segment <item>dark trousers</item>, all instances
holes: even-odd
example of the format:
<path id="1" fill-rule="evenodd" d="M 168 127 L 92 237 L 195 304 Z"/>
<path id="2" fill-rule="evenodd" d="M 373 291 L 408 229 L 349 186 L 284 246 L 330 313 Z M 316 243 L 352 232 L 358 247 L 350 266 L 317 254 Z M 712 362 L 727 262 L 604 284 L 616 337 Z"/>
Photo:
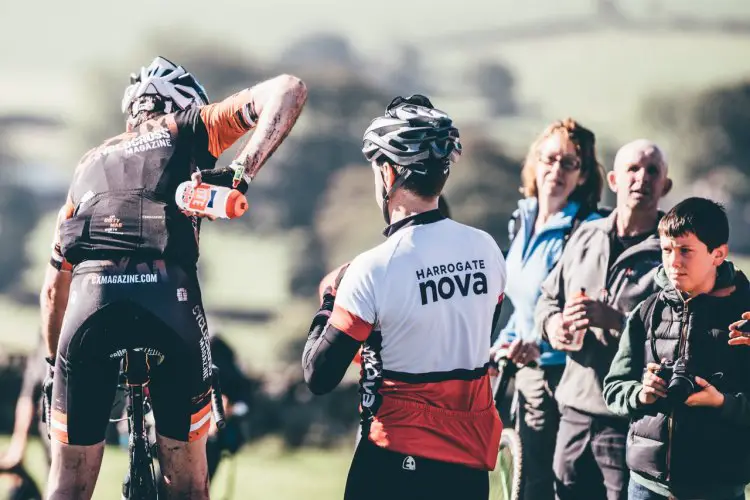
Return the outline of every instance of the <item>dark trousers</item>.
<path id="1" fill-rule="evenodd" d="M 628 421 L 620 418 L 596 416 L 585 414 L 568 407 L 563 407 L 554 456 L 554 464 L 556 496 L 557 500 L 626 500 L 629 476 L 625 461 L 625 451 Z"/>
<path id="2" fill-rule="evenodd" d="M 564 364 L 538 368 L 522 368 L 516 375 L 515 385 L 518 395 L 517 427 L 523 448 L 524 484 L 524 500 L 554 500 L 554 487 L 553 458 L 560 417 L 557 403 L 554 398 L 554 394 L 563 372 Z"/>
<path id="3" fill-rule="evenodd" d="M 628 489 L 628 500 L 671 500 L 675 497 L 667 497 L 653 492 L 644 486 L 635 482 L 631 478 Z M 736 497 L 728 498 L 723 498 L 720 500 L 745 500 L 745 495 L 743 494 Z M 719 500 L 717 497 L 713 500 Z"/>
<path id="4" fill-rule="evenodd" d="M 361 439 L 355 452 L 347 479 L 344 500 L 487 500 L 489 493 L 489 477 L 488 472 L 459 465 L 431 460 L 415 456 L 401 454 L 380 448 L 365 437 Z"/>

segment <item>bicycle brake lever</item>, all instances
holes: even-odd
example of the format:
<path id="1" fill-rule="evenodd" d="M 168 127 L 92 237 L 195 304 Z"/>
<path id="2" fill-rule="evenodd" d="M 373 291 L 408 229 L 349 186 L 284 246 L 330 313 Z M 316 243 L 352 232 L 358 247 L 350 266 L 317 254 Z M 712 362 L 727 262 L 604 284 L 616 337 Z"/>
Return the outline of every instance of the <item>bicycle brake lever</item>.
<path id="1" fill-rule="evenodd" d="M 225 417 L 225 408 L 224 408 L 219 376 L 220 372 L 219 368 L 215 364 L 212 367 L 212 382 L 211 401 L 216 427 L 220 430 L 224 428 L 226 424 Z"/>

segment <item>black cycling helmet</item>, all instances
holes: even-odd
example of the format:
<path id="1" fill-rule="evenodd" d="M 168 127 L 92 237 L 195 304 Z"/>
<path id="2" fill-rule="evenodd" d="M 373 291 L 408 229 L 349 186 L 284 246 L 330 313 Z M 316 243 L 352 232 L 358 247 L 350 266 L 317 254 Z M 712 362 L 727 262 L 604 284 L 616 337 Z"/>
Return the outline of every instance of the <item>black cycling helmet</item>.
<path id="1" fill-rule="evenodd" d="M 388 162 L 395 170 L 398 176 L 390 190 L 383 193 L 383 213 L 387 224 L 390 219 L 387 208 L 387 201 L 394 191 L 403 184 L 410 175 L 415 174 L 425 175 L 430 168 L 441 168 L 445 174 L 449 171 L 450 164 L 456 161 L 461 153 L 461 147 L 458 129 L 454 126 L 451 118 L 444 112 L 435 108 L 425 95 L 416 94 L 405 98 L 398 95 L 387 107 L 384 115 L 373 120 L 364 134 L 362 151 L 367 161 L 379 163 Z"/>
<path id="2" fill-rule="evenodd" d="M 148 67 L 142 67 L 138 74 L 131 74 L 130 80 L 131 84 L 125 90 L 121 106 L 123 113 L 128 113 L 131 117 L 135 117 L 141 109 L 136 103 L 144 96 L 151 96 L 162 101 L 165 107 L 164 111 L 168 113 L 187 109 L 194 106 L 201 106 L 209 104 L 209 99 L 204 88 L 193 75 L 185 70 L 182 66 L 178 66 L 167 59 L 159 56 L 154 59 Z"/>

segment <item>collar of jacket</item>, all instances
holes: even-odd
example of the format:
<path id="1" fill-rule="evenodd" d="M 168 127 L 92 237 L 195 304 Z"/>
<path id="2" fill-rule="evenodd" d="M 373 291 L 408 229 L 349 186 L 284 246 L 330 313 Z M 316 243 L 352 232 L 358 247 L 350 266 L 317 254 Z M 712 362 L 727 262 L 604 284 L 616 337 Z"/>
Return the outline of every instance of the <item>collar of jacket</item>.
<path id="1" fill-rule="evenodd" d="M 653 232 L 643 241 L 627 249 L 618 256 L 616 260 L 612 263 L 612 267 L 616 266 L 621 262 L 636 254 L 643 252 L 660 252 L 660 243 L 657 228 L 654 228 Z M 617 210 L 613 210 L 606 218 L 599 219 L 589 222 L 582 226 L 578 233 L 584 232 L 588 228 L 592 231 L 600 231 L 607 234 L 607 238 L 616 231 Z M 664 214 L 664 212 L 658 211 L 658 221 Z"/>
<path id="2" fill-rule="evenodd" d="M 580 203 L 576 201 L 569 201 L 562 209 L 551 216 L 545 224 L 543 232 L 554 230 L 565 229 L 571 227 L 576 216 L 580 208 Z M 534 224 L 538 213 L 538 199 L 535 197 L 530 197 L 519 200 L 517 209 L 514 213 L 514 217 L 518 215 L 519 221 L 523 221 L 524 227 L 528 227 Z"/>
<path id="3" fill-rule="evenodd" d="M 709 293 L 693 297 L 689 300 L 695 300 L 696 298 L 703 297 L 712 299 L 725 297 L 734 293 L 732 289 L 733 287 L 737 290 L 743 290 L 750 287 L 750 284 L 744 274 L 729 260 L 725 260 L 717 269 L 717 274 L 716 283 L 713 290 Z M 655 279 L 657 286 L 662 289 L 664 298 L 669 302 L 673 304 L 681 304 L 686 302 L 682 295 L 672 284 L 669 280 L 663 265 L 659 265 Z"/>
<path id="4" fill-rule="evenodd" d="M 389 237 L 401 229 L 407 227 L 428 224 L 440 221 L 445 219 L 445 217 L 438 209 L 434 209 L 407 217 L 387 226 L 383 232 L 384 236 Z"/>
<path id="5" fill-rule="evenodd" d="M 590 223 L 591 224 L 595 224 L 599 229 L 603 230 L 608 233 L 612 233 L 616 231 L 616 224 L 618 211 L 619 210 L 615 209 L 606 217 Z M 657 213 L 657 227 L 655 227 L 652 234 L 658 236 L 658 223 L 665 214 L 666 213 L 660 210 Z"/>

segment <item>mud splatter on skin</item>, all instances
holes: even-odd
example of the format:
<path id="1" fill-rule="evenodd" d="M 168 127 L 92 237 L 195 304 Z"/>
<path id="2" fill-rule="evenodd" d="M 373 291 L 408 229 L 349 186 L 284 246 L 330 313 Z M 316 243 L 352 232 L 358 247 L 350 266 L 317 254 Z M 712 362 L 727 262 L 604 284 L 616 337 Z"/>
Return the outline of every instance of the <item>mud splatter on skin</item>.
<path id="1" fill-rule="evenodd" d="M 279 97 L 272 99 L 263 105 L 255 131 L 246 144 L 238 157 L 245 167 L 245 176 L 252 180 L 260 169 L 273 154 L 291 131 L 302 111 L 307 99 L 307 90 L 303 82 L 296 80 L 293 84 L 287 87 Z M 258 107 L 255 103 L 251 103 L 254 109 Z"/>

